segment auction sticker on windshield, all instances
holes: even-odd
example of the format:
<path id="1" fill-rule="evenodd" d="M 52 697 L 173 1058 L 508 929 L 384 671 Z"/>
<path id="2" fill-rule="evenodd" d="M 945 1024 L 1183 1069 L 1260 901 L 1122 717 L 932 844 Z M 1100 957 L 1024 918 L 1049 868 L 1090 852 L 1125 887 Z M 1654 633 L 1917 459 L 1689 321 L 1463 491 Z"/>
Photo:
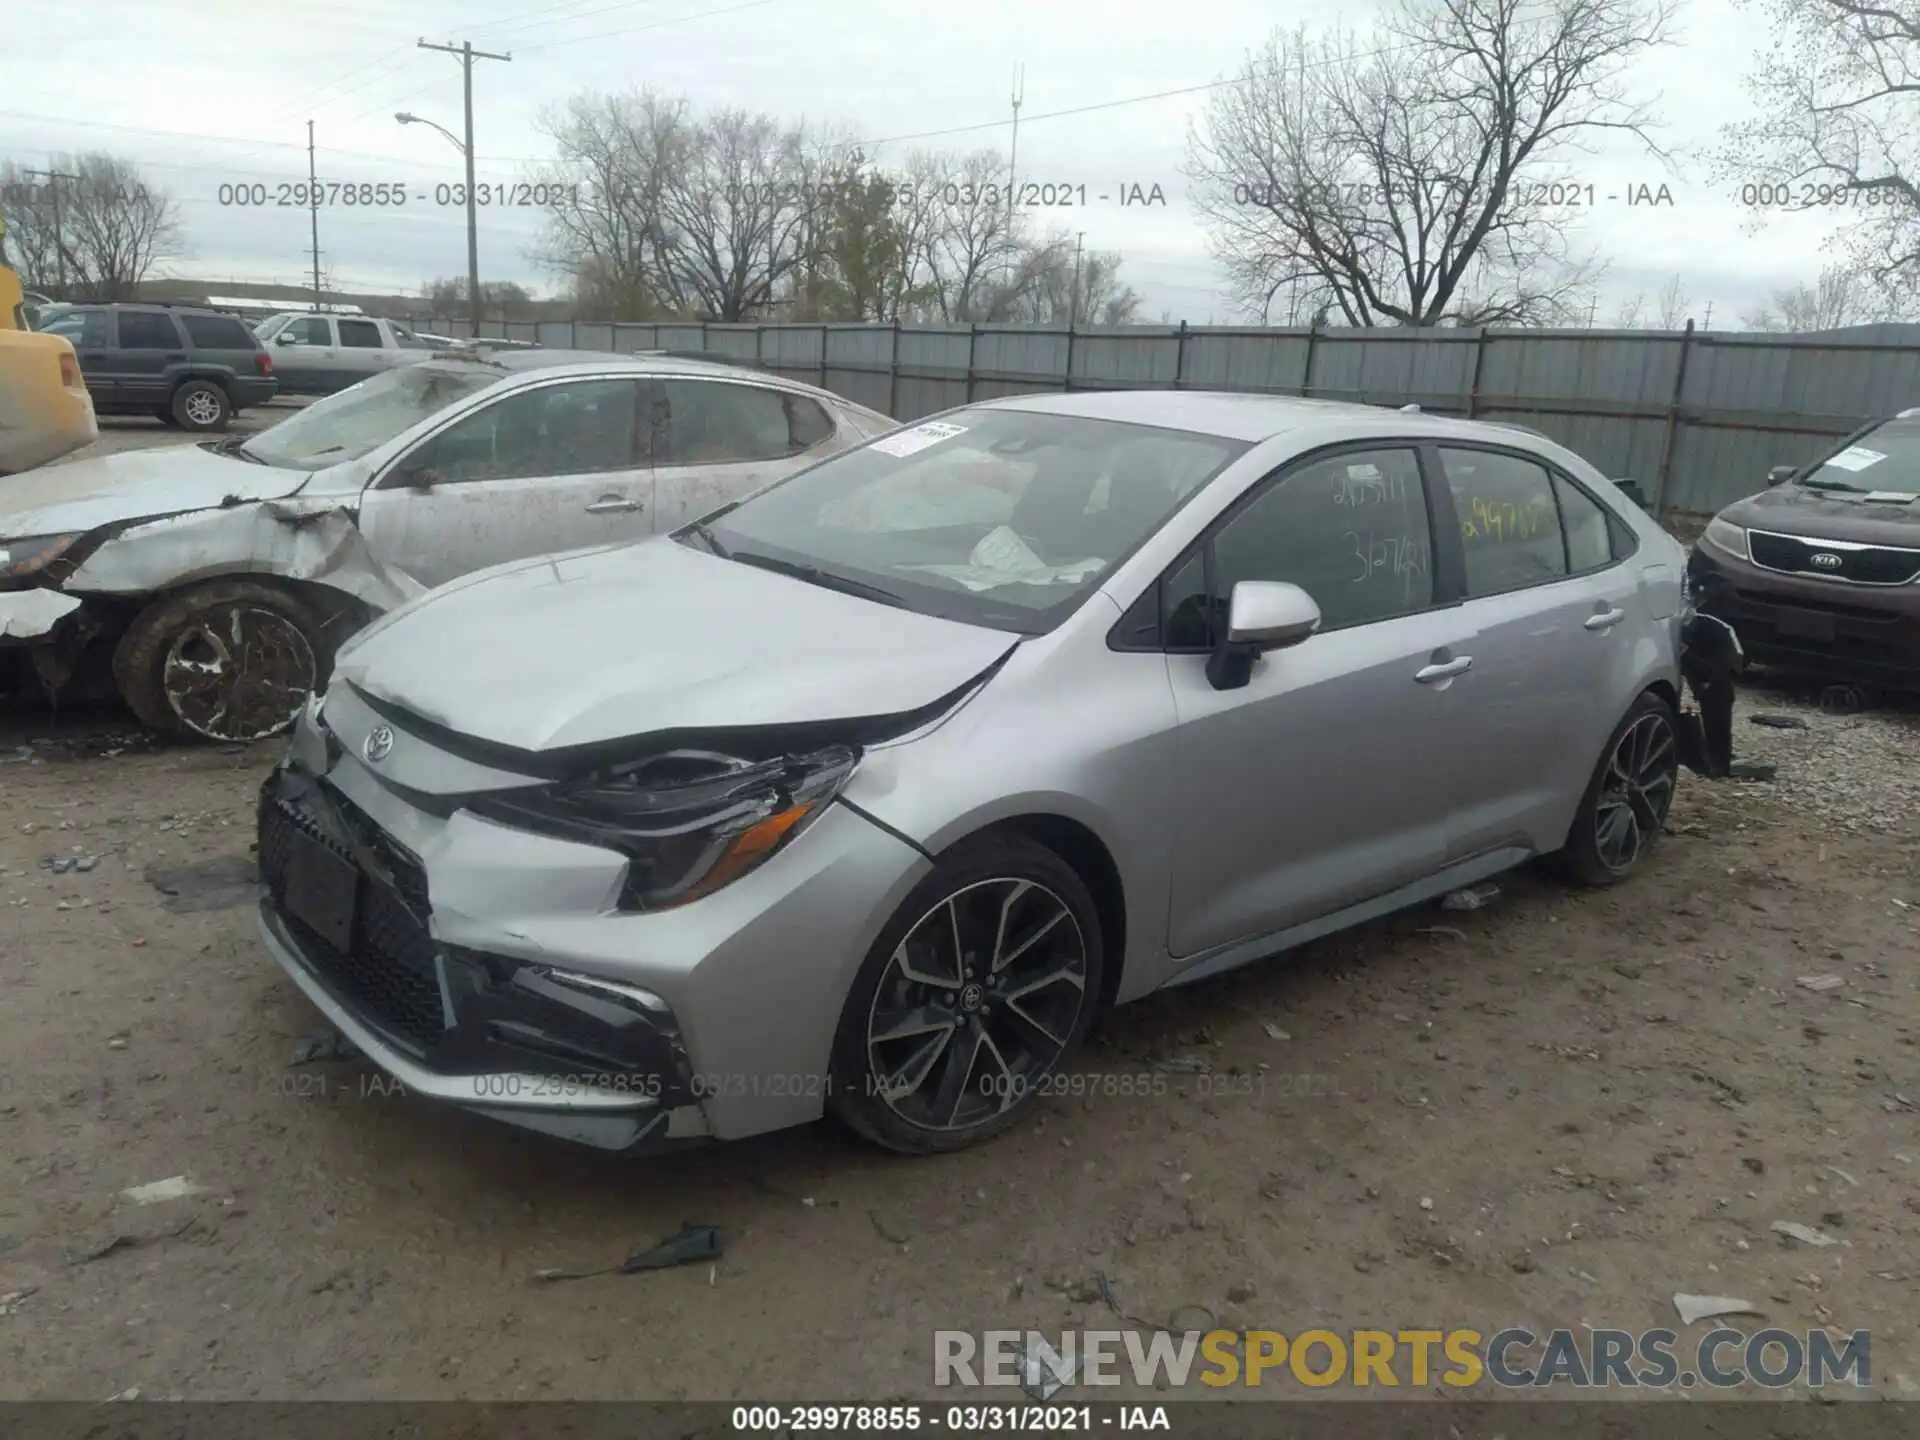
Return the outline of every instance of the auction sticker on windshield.
<path id="1" fill-rule="evenodd" d="M 1854 445 L 1829 458 L 1825 463 L 1853 472 L 1862 471 L 1885 459 L 1885 454 Z"/>
<path id="2" fill-rule="evenodd" d="M 872 443 L 870 448 L 896 457 L 909 456 L 942 441 L 964 433 L 967 427 L 943 422 L 928 422 L 885 437 Z"/>

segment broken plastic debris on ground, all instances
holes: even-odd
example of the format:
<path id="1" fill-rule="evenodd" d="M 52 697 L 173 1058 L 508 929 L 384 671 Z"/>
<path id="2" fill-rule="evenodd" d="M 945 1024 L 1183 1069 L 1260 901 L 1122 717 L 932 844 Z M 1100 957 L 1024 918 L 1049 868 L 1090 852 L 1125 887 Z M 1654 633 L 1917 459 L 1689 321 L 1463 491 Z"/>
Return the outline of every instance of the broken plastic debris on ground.
<path id="1" fill-rule="evenodd" d="M 535 1272 L 534 1279 L 540 1281 L 574 1280 L 613 1274 L 626 1274 L 670 1268 L 686 1264 L 717 1259 L 723 1254 L 724 1246 L 720 1231 L 715 1226 L 687 1223 L 680 1231 L 655 1245 L 634 1251 L 621 1265 L 588 1270 L 546 1269 Z"/>

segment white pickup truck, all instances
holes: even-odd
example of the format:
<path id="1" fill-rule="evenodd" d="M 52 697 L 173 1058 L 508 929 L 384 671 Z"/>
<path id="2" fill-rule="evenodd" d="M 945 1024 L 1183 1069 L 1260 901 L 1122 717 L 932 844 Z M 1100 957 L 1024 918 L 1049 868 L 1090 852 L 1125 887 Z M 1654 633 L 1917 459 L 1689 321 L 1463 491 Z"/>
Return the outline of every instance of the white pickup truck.
<path id="1" fill-rule="evenodd" d="M 293 312 L 274 315 L 256 327 L 255 333 L 271 354 L 281 393 L 325 395 L 390 369 L 430 358 L 438 348 L 398 323 L 380 318 Z"/>

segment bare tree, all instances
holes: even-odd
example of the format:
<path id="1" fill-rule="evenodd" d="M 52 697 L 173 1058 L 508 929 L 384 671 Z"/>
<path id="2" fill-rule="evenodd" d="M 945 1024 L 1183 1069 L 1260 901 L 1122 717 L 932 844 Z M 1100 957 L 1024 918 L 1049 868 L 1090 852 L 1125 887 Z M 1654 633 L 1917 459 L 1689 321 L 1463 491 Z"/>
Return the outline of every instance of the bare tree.
<path id="1" fill-rule="evenodd" d="M 1524 322 L 1558 318 L 1580 308 L 1593 279 L 1592 262 L 1574 254 L 1568 237 L 1576 196 L 1567 163 L 1607 131 L 1622 132 L 1649 146 L 1653 112 L 1630 95 L 1621 77 L 1635 58 L 1666 39 L 1675 0 L 1398 0 L 1389 17 L 1364 36 L 1341 30 L 1323 39 L 1277 34 L 1245 63 L 1237 84 L 1218 91 L 1189 142 L 1188 173 L 1213 246 L 1244 309 L 1265 317 L 1279 304 L 1294 313 L 1323 306 L 1348 325 Z"/>
<path id="2" fill-rule="evenodd" d="M 544 245 L 535 257 L 542 265 L 571 277 L 582 310 L 616 319 L 654 320 L 672 312 L 676 301 L 660 219 L 664 189 L 692 142 L 686 102 L 641 92 L 622 96 L 579 95 L 541 117 L 540 128 L 555 147 L 558 157 L 537 176 L 560 191 L 564 201 L 548 212 Z"/>
<path id="3" fill-rule="evenodd" d="M 1655 313 L 1655 328 L 1671 331 L 1684 329 L 1688 319 L 1692 303 L 1691 298 L 1682 287 L 1680 275 L 1676 273 L 1657 298 L 1657 309 Z"/>
<path id="4" fill-rule="evenodd" d="M 1007 318 L 993 313 L 997 299 L 1002 300 L 1020 248 L 1016 232 L 1022 217 L 1009 202 L 1009 175 L 1004 157 L 982 149 L 950 161 L 941 156 L 922 154 L 910 161 L 909 174 L 933 196 L 923 235 L 923 254 L 935 295 L 939 319 L 950 322 Z"/>
<path id="5" fill-rule="evenodd" d="M 1855 267 L 1839 264 L 1826 266 L 1813 284 L 1801 283 L 1774 291 L 1771 304 L 1748 311 L 1742 317 L 1742 323 L 1749 330 L 1794 333 L 1807 333 L 1900 318 L 1883 292 Z"/>
<path id="6" fill-rule="evenodd" d="M 1757 224 L 1777 210 L 1835 209 L 1853 220 L 1836 235 L 1837 248 L 1895 305 L 1904 308 L 1920 295 L 1920 91 L 1920 4 L 1899 0 L 1740 0 L 1772 23 L 1776 41 L 1747 83 L 1760 116 L 1728 128 L 1715 168 L 1755 211 Z"/>
<path id="7" fill-rule="evenodd" d="M 26 284 L 51 293 L 57 290 L 64 271 L 65 293 L 56 297 L 109 301 L 130 299 L 162 258 L 177 252 L 181 236 L 177 207 L 171 196 L 148 183 L 135 163 L 106 153 L 56 156 L 45 168 L 78 178 L 53 180 L 26 174 L 26 167 L 11 162 L 0 165 L 0 202 L 6 205 L 10 236 Z"/>
<path id="8" fill-rule="evenodd" d="M 1142 298 L 1119 278 L 1122 257 L 1113 251 L 1078 251 L 1077 240 L 1071 235 L 1056 232 L 1044 241 L 1021 247 L 1009 277 L 996 287 L 988 303 L 994 320 L 1008 323 L 1108 325 L 1128 324 L 1136 318 Z"/>

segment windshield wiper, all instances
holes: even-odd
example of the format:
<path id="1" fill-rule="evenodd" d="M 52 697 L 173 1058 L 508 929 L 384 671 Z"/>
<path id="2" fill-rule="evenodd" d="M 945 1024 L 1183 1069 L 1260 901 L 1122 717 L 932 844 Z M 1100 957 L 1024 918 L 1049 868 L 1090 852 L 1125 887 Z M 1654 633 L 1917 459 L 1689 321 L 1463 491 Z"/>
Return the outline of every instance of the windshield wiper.
<path id="1" fill-rule="evenodd" d="M 733 558 L 730 551 L 718 540 L 709 526 L 703 522 L 695 522 L 685 528 L 687 533 L 700 539 L 709 549 L 712 554 L 723 559 Z"/>
<path id="2" fill-rule="evenodd" d="M 246 462 L 262 465 L 267 463 L 244 448 L 246 436 L 233 435 L 216 442 L 202 442 L 201 448 L 226 457 L 241 459 Z"/>
<path id="3" fill-rule="evenodd" d="M 837 575 L 805 563 L 789 561 L 766 555 L 736 552 L 729 557 L 737 562 L 795 578 L 820 587 L 866 598 L 898 608 L 910 608 L 902 597 L 883 587 Z"/>
<path id="4" fill-rule="evenodd" d="M 1850 483 L 1834 480 L 1821 480 L 1808 478 L 1798 482 L 1801 486 L 1818 490 L 1846 492 L 1851 493 L 1868 493 L 1865 487 L 1857 486 Z"/>

